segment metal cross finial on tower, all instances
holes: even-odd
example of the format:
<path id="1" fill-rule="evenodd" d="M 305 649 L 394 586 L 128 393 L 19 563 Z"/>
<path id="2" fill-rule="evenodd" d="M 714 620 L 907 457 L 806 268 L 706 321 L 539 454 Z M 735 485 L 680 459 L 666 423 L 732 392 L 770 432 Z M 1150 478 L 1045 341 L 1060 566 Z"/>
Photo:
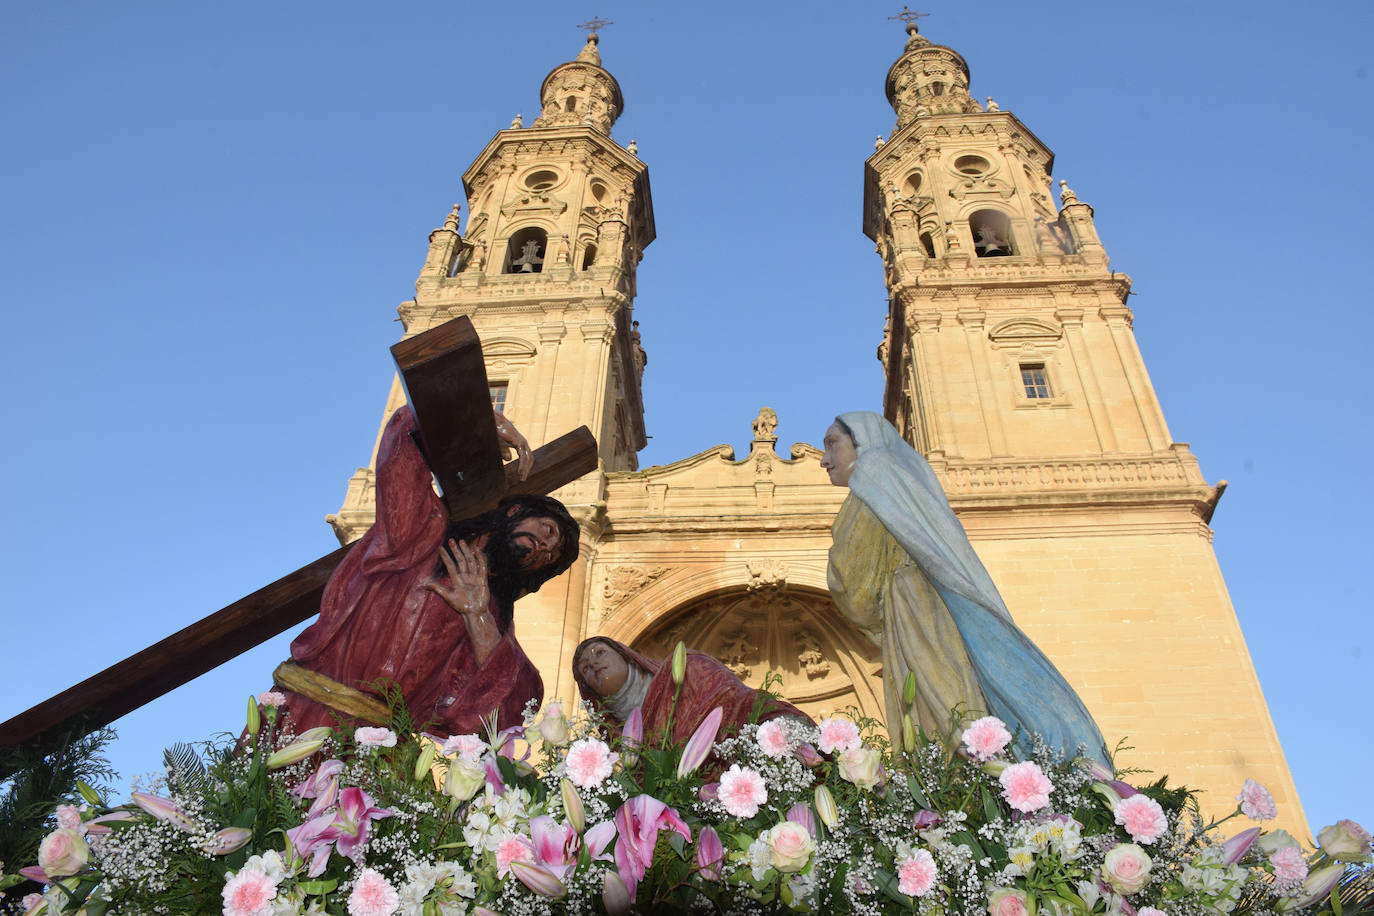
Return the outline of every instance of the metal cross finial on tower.
<path id="1" fill-rule="evenodd" d="M 595 16 L 586 22 L 575 26 L 588 32 L 588 40 L 594 40 L 598 39 L 597 30 L 614 23 L 611 21 Z"/>
<path id="2" fill-rule="evenodd" d="M 895 16 L 888 16 L 889 20 L 899 20 L 903 21 L 908 32 L 914 32 L 918 31 L 917 20 L 928 16 L 931 14 L 912 11 L 904 5 L 903 10 Z"/>

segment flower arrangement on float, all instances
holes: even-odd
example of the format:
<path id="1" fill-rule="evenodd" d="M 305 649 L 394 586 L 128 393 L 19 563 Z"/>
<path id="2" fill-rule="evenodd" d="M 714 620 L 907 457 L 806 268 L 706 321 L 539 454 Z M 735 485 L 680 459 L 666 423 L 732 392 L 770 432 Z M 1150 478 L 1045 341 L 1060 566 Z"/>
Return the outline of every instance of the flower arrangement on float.
<path id="1" fill-rule="evenodd" d="M 1287 833 L 1253 826 L 1221 840 L 1217 823 L 1203 824 L 1185 789 L 1129 785 L 1112 772 L 1040 748 L 1029 761 L 1010 760 L 1011 733 L 991 716 L 971 723 L 953 748 L 905 723 L 900 747 L 889 747 L 872 722 L 829 717 L 814 727 L 792 718 L 745 725 L 732 737 L 714 744 L 721 711 L 712 712 L 683 747 L 657 747 L 633 715 L 615 739 L 589 709 L 572 721 L 552 702 L 522 730 L 435 738 L 413 733 L 403 709 L 389 728 L 326 729 L 275 738 L 274 694 L 251 701 L 245 738 L 196 754 L 177 748 L 157 794 L 136 792 L 128 804 L 111 806 L 84 785 L 82 803 L 60 806 L 35 864 L 0 878 L 0 890 L 28 878 L 46 886 L 9 909 L 30 916 L 221 912 L 228 916 L 328 913 L 350 916 L 662 912 L 963 914 L 967 916 L 1184 916 L 1188 914 L 1343 912 L 1336 885 L 1347 869 L 1370 861 L 1370 835 L 1350 820 L 1320 831 L 1317 850 L 1305 850 Z M 1247 779 L 1232 817 L 1269 820 L 1277 813 L 1268 791 Z"/>

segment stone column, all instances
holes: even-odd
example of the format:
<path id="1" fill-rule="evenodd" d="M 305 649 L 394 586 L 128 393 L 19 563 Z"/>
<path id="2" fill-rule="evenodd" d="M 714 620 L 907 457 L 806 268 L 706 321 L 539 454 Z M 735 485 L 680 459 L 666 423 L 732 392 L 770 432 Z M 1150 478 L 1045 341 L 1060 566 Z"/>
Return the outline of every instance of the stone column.
<path id="1" fill-rule="evenodd" d="M 1099 314 L 1107 324 L 1149 446 L 1152 451 L 1161 451 L 1169 448 L 1171 441 L 1161 410 L 1156 400 L 1131 329 L 1131 312 L 1125 305 L 1106 305 L 1099 308 Z"/>
<path id="2" fill-rule="evenodd" d="M 1066 307 L 1056 310 L 1055 317 L 1064 328 L 1067 346 L 1088 407 L 1100 448 L 1105 452 L 1116 452 L 1118 447 L 1110 417 L 1106 411 L 1105 402 L 1091 358 L 1090 351 L 1083 339 L 1083 309 Z"/>

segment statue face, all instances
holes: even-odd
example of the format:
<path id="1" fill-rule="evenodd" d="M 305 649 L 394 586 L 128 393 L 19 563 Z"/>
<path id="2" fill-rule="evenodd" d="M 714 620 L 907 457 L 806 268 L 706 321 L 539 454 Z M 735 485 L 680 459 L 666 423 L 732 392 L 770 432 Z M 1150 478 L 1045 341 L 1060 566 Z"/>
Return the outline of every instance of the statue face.
<path id="1" fill-rule="evenodd" d="M 827 429 L 823 442 L 824 450 L 821 460 L 821 467 L 827 471 L 831 483 L 838 486 L 848 486 L 857 458 L 857 449 L 852 439 L 838 423 L 834 423 Z"/>
<path id="2" fill-rule="evenodd" d="M 562 531 L 554 520 L 541 516 L 523 518 L 512 526 L 507 537 L 509 551 L 519 569 L 523 571 L 533 571 L 547 567 L 558 561 L 562 546 Z"/>
<path id="3" fill-rule="evenodd" d="M 590 688 L 602 698 L 610 697 L 623 686 L 628 676 L 628 663 L 615 649 L 603 642 L 599 641 L 590 644 L 583 650 L 575 661 L 577 673 Z"/>

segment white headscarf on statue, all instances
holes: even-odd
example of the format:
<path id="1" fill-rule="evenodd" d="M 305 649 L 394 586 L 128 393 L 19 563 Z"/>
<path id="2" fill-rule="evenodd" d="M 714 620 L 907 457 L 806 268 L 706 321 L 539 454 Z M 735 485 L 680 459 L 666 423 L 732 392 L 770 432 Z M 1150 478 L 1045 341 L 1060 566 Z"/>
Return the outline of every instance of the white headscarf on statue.
<path id="1" fill-rule="evenodd" d="M 930 466 L 881 415 L 869 412 L 850 412 L 837 417 L 851 432 L 859 457 L 849 482 L 850 490 L 861 499 L 932 580 L 1011 622 L 1012 618 L 981 561 L 975 553 L 960 522 L 952 512 L 942 488 Z"/>

